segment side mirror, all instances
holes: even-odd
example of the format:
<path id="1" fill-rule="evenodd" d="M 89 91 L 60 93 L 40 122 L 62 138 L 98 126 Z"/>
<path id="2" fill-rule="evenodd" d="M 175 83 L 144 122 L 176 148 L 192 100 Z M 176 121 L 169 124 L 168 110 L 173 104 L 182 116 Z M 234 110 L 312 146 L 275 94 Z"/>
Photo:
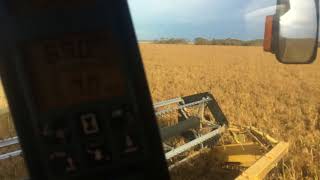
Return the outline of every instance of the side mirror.
<path id="1" fill-rule="evenodd" d="M 264 45 L 264 50 L 275 54 L 277 59 L 282 63 L 291 64 L 305 64 L 312 63 L 316 59 L 318 46 L 319 18 L 319 0 L 278 0 L 277 5 L 276 14 L 272 16 L 268 16 L 266 17 Z"/>

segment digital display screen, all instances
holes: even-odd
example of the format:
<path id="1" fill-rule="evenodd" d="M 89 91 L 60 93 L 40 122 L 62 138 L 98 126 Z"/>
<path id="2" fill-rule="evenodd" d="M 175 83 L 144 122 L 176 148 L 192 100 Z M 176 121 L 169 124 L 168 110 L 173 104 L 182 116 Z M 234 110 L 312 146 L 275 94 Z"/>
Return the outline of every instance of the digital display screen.
<path id="1" fill-rule="evenodd" d="M 27 56 L 26 63 L 31 78 L 32 86 L 32 90 L 34 91 L 37 103 L 40 109 L 46 110 L 98 100 L 110 99 L 112 97 L 123 96 L 125 93 L 125 77 L 122 71 L 121 64 L 121 53 L 118 49 L 115 41 L 106 33 L 95 33 L 91 34 L 68 34 L 61 38 L 50 40 L 41 40 L 32 42 L 24 49 Z"/>

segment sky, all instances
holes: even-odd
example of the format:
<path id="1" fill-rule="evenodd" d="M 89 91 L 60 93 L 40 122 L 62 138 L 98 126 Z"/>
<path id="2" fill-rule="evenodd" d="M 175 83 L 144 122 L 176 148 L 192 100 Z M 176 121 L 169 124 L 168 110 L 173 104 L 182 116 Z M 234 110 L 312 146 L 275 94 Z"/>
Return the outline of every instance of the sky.
<path id="1" fill-rule="evenodd" d="M 274 14 L 275 10 L 276 0 L 128 0 L 137 36 L 139 40 L 150 40 L 162 38 L 185 38 L 191 40 L 197 37 L 214 38 L 235 38 L 244 40 L 257 39 L 263 39 L 265 16 Z"/>

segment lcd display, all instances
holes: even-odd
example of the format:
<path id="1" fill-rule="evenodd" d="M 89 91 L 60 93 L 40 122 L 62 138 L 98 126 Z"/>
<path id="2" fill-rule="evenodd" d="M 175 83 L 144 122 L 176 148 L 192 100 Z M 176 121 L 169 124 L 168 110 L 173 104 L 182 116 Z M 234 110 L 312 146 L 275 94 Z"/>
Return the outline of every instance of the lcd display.
<path id="1" fill-rule="evenodd" d="M 108 99 L 112 97 L 122 96 L 125 92 L 125 76 L 121 67 L 121 54 L 115 41 L 106 33 L 95 33 L 93 34 L 70 34 L 63 36 L 68 38 L 60 38 L 49 40 L 40 40 L 29 43 L 25 50 L 26 56 L 25 61 L 31 79 L 33 92 L 37 103 L 40 109 L 45 110 L 56 108 L 98 100 Z"/>

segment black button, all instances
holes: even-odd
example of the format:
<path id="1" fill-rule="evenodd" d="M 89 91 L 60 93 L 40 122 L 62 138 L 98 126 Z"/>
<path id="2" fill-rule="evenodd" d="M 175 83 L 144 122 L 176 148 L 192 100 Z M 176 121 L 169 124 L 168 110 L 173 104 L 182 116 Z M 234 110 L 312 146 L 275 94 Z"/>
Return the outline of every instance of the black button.
<path id="1" fill-rule="evenodd" d="M 125 137 L 124 141 L 123 139 L 122 147 L 121 150 L 122 148 L 122 153 L 126 154 L 130 154 L 131 153 L 137 152 L 139 151 L 139 147 L 137 137 L 136 137 L 131 134 L 127 134 Z"/>
<path id="2" fill-rule="evenodd" d="M 123 106 L 123 107 L 116 108 L 112 111 L 111 118 L 111 125 L 113 137 L 115 138 L 117 143 L 116 148 L 117 150 L 120 154 L 123 160 L 125 160 L 128 158 L 138 158 L 142 155 L 139 153 L 142 153 L 140 136 L 139 135 L 139 127 L 133 114 L 127 106 Z"/>
<path id="3" fill-rule="evenodd" d="M 83 134 L 88 135 L 98 134 L 100 131 L 100 129 L 97 115 L 94 113 L 87 113 L 80 115 L 80 121 Z"/>
<path id="4" fill-rule="evenodd" d="M 85 151 L 88 162 L 88 163 L 91 167 L 94 166 L 102 166 L 108 164 L 111 160 L 111 154 L 104 145 L 105 144 L 99 143 L 91 143 L 85 147 Z"/>
<path id="5" fill-rule="evenodd" d="M 55 152 L 51 152 L 49 155 L 49 163 L 52 170 L 54 174 L 59 175 L 74 173 L 76 170 L 77 172 L 77 167 L 75 159 L 69 154 L 67 152 L 61 151 L 57 151 Z"/>
<path id="6" fill-rule="evenodd" d="M 51 123 L 47 123 L 40 127 L 40 133 L 44 139 L 45 143 L 52 144 L 66 144 L 70 142 L 71 137 L 70 128 L 69 130 L 63 121 L 57 120 Z"/>
<path id="7" fill-rule="evenodd" d="M 111 117 L 115 119 L 118 118 L 123 118 L 124 114 L 124 110 L 121 108 L 113 110 L 111 116 L 113 116 Z"/>

